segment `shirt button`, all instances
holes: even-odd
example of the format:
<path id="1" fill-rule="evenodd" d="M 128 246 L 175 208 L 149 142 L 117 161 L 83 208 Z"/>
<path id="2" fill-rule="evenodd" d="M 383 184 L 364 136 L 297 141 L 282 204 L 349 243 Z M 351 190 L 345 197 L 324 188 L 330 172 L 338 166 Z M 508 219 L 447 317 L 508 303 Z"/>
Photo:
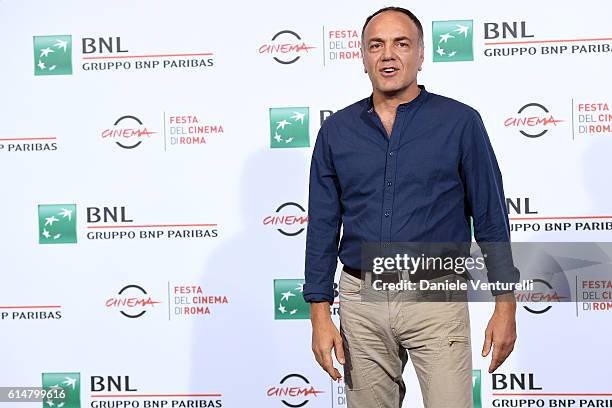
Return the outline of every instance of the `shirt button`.
<path id="1" fill-rule="evenodd" d="M 393 156 L 394 154 L 394 153 L 392 150 L 390 153 L 389 151 L 389 156 Z"/>
<path id="2" fill-rule="evenodd" d="M 387 184 L 388 187 L 392 186 L 392 182 L 390 181 L 388 181 Z"/>
<path id="3" fill-rule="evenodd" d="M 389 217 L 390 216 L 390 212 L 388 209 L 384 214 L 385 217 Z"/>

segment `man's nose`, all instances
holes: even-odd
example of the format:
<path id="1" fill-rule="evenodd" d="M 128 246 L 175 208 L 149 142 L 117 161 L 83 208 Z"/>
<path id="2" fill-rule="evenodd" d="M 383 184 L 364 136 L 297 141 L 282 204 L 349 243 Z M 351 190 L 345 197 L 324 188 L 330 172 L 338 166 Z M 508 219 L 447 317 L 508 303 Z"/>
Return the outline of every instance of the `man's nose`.
<path id="1" fill-rule="evenodd" d="M 394 53 L 393 52 L 392 46 L 385 46 L 383 49 L 383 53 L 382 57 L 383 61 L 393 60 L 395 57 Z"/>

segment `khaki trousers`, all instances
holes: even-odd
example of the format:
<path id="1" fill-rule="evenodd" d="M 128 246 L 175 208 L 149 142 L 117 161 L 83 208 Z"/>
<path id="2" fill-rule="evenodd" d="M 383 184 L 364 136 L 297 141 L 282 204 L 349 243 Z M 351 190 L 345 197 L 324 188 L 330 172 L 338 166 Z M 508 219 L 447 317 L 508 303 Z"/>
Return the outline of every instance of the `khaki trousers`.
<path id="1" fill-rule="evenodd" d="M 374 300 L 362 297 L 361 289 L 365 282 L 342 271 L 340 282 L 340 327 L 345 354 L 344 371 L 348 408 L 401 408 L 406 389 L 402 377 L 403 370 L 410 356 L 418 378 L 425 408 L 472 408 L 472 368 L 468 303 L 464 301 L 454 301 L 449 292 L 440 292 L 448 301 L 416 301 L 417 297 L 422 300 L 423 293 L 390 291 L 380 293 L 381 298 Z"/>

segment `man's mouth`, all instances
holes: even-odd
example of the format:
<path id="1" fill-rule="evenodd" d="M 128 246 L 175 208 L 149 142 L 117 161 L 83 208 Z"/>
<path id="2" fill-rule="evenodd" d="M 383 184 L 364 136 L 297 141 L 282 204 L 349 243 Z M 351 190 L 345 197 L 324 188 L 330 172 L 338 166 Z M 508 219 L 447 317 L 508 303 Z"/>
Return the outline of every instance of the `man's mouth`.
<path id="1" fill-rule="evenodd" d="M 399 68 L 393 67 L 385 67 L 380 70 L 380 71 L 383 75 L 384 76 L 390 76 L 394 75 L 398 70 L 399 72 Z"/>

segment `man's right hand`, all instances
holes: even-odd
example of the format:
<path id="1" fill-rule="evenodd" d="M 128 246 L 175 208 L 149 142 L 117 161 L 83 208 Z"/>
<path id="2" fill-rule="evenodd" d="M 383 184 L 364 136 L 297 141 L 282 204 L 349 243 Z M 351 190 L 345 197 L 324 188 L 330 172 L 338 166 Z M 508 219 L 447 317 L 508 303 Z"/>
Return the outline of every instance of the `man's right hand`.
<path id="1" fill-rule="evenodd" d="M 330 313 L 330 307 L 328 302 L 314 302 L 310 304 L 311 310 L 312 336 L 312 349 L 315 356 L 316 360 L 334 381 L 343 377 L 333 365 L 331 353 L 333 347 L 337 361 L 344 365 L 345 361 L 341 335 L 332 320 Z"/>

